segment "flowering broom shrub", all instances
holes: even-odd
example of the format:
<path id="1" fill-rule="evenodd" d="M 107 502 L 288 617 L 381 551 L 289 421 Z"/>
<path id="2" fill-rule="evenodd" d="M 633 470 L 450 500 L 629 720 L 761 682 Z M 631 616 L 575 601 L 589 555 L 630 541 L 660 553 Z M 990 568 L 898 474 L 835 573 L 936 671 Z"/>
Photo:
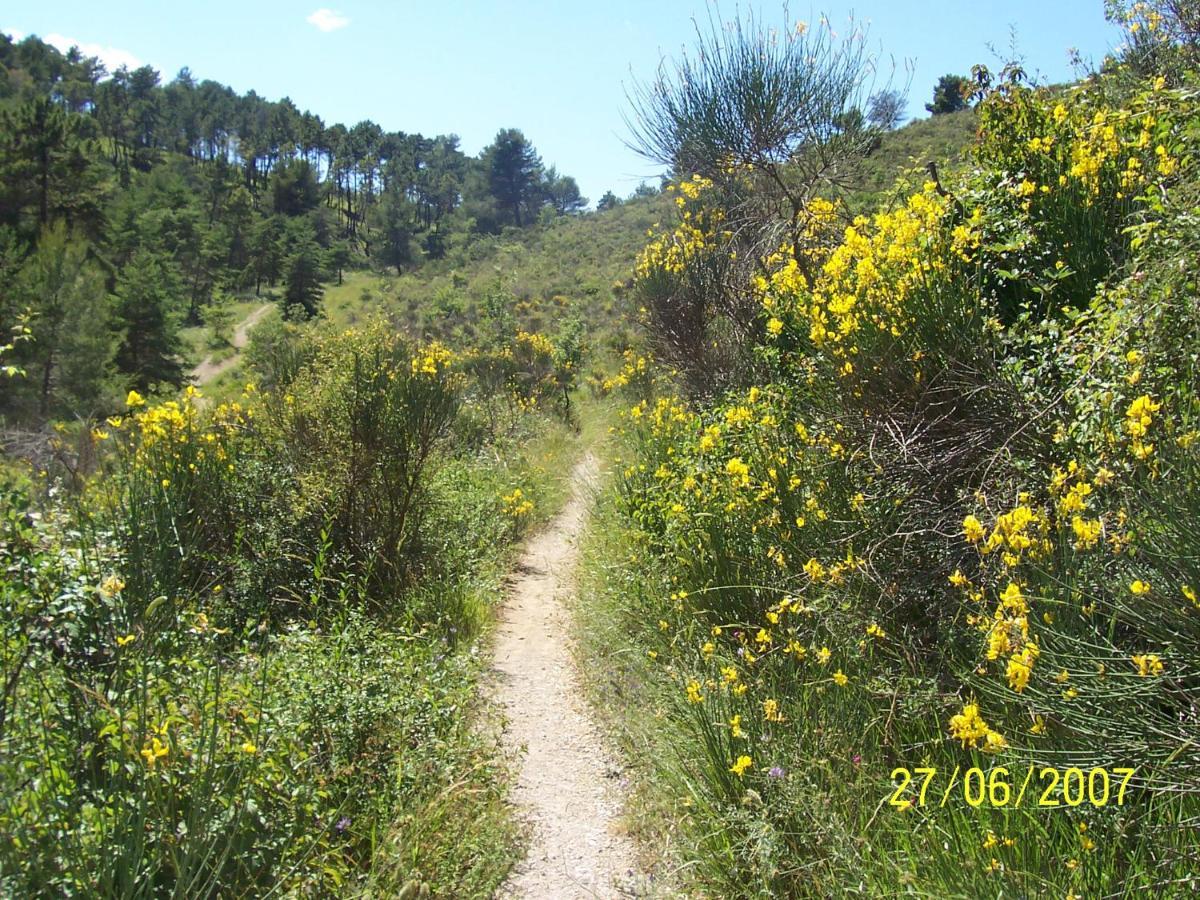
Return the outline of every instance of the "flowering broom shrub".
<path id="1" fill-rule="evenodd" d="M 521 532 L 543 490 L 518 463 L 447 445 L 461 406 L 477 397 L 457 355 L 442 345 L 413 346 L 379 325 L 348 333 L 292 332 L 292 348 L 265 396 L 249 384 L 238 398 L 215 405 L 194 390 L 153 404 L 131 391 L 126 412 L 93 428 L 101 469 L 75 497 L 51 483 L 34 516 L 19 512 L 35 501 L 15 494 L 0 525 L 0 697 L 0 893 L 18 896 L 196 896 L 429 892 L 488 896 L 507 871 L 515 835 L 502 810 L 502 779 L 489 749 L 462 714 L 474 695 L 477 649 L 503 548 Z M 514 480 L 531 485 L 508 505 L 501 498 Z"/>
<path id="2" fill-rule="evenodd" d="M 398 336 L 377 325 L 364 331 L 322 336 L 314 358 L 272 403 L 271 421 L 279 448 L 297 484 L 292 502 L 296 510 L 316 521 L 327 521 L 331 541 L 339 551 L 338 564 L 366 583 L 374 597 L 382 586 L 405 583 L 426 504 L 425 477 L 435 449 L 446 438 L 462 399 L 463 376 L 455 370 L 456 355 L 440 343 L 412 349 Z"/>
<path id="3" fill-rule="evenodd" d="M 703 884 L 725 896 L 870 894 L 1092 896 L 1145 887 L 1171 894 L 1197 889 L 1198 865 L 1188 833 L 1200 808 L 1194 748 L 1200 733 L 1193 696 L 1200 683 L 1194 521 L 1197 491 L 1196 300 L 1188 261 L 1195 248 L 1194 95 L 1157 81 L 1116 97 L 1103 79 L 1072 94 L 1028 88 L 1009 76 L 983 100 L 975 167 L 946 185 L 932 180 L 897 207 L 851 221 L 834 245 L 816 239 L 768 257 L 743 289 L 760 300 L 762 379 L 703 406 L 667 397 L 640 402 L 625 414 L 617 502 L 633 545 L 624 588 L 634 597 L 627 612 L 647 651 L 648 677 L 669 686 L 663 704 L 673 748 L 658 759 L 689 826 L 686 850 Z M 1041 769 L 1081 771 L 1130 772 L 1121 801 L 1047 793 Z M 987 803 L 950 791 L 955 775 L 976 766 L 992 781 Z M 931 795 L 893 770 L 937 771 Z M 1033 772 L 1033 801 L 1015 802 L 1027 772 Z"/>

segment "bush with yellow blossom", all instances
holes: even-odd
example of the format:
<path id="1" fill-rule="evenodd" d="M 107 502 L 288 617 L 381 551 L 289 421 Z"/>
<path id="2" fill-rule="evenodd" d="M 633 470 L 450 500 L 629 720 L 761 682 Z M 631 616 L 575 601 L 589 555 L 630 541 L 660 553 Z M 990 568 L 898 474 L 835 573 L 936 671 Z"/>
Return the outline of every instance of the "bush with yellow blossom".
<path id="1" fill-rule="evenodd" d="M 619 585 L 626 622 L 646 652 L 632 672 L 650 684 L 667 732 L 653 767 L 685 811 L 686 853 L 704 889 L 723 895 L 831 896 L 852 882 L 865 895 L 991 896 L 1000 893 L 1090 896 L 1141 888 L 1168 892 L 1195 879 L 1188 828 L 1200 810 L 1200 770 L 1189 750 L 1200 738 L 1200 723 L 1190 698 L 1200 686 L 1200 604 L 1193 524 L 1200 513 L 1200 398 L 1195 390 L 1200 324 L 1191 260 L 1200 248 L 1194 95 L 1155 78 L 1132 86 L 1115 77 L 1064 90 L 1035 89 L 1010 68 L 993 84 L 982 71 L 981 136 L 970 172 L 927 183 L 900 204 L 840 227 L 836 242 L 812 239 L 767 256 L 744 290 L 758 301 L 755 365 L 739 373 L 750 383 L 713 395 L 645 397 L 623 413 L 615 505 L 629 550 L 620 574 L 604 573 L 602 584 Z M 1034 804 L 922 803 L 911 789 L 891 805 L 893 768 L 935 768 L 941 792 L 957 770 L 1111 769 L 1136 768 L 1128 799 L 1048 812 Z M 683 281 L 698 250 L 672 255 L 671 278 Z M 822 200 L 810 218 L 837 225 Z"/>

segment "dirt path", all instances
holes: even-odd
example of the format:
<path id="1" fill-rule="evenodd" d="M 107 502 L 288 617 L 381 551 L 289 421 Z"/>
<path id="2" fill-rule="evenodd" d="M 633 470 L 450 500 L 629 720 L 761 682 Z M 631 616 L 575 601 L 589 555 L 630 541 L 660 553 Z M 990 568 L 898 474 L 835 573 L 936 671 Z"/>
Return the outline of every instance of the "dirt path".
<path id="1" fill-rule="evenodd" d="M 210 354 L 192 371 L 191 376 L 195 384 L 202 385 L 211 381 L 233 366 L 237 362 L 238 356 L 236 353 L 219 362 L 214 362 Z M 232 340 L 233 349 L 241 351 L 248 343 L 249 331 L 273 308 L 273 304 L 267 303 L 257 308 L 236 327 Z"/>
<path id="2" fill-rule="evenodd" d="M 571 590 L 578 557 L 577 541 L 586 519 L 589 498 L 597 477 L 597 460 L 590 453 L 573 469 L 571 498 L 557 517 L 529 542 L 514 573 L 495 645 L 496 696 L 504 706 L 507 720 L 503 741 L 513 753 L 525 749 L 513 800 L 533 828 L 528 854 L 498 894 L 499 898 L 539 900 L 634 896 L 635 852 L 631 840 L 617 831 L 616 821 L 621 805 L 616 782 L 619 771 L 610 761 L 584 699 L 568 640 L 567 612 L 561 597 Z"/>

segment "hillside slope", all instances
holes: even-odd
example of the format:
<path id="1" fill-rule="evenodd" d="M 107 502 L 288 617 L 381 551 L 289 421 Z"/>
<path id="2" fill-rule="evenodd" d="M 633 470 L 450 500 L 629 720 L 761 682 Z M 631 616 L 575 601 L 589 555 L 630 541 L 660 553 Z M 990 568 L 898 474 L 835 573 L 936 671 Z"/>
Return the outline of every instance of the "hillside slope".
<path id="1" fill-rule="evenodd" d="M 634 197 L 608 210 L 561 218 L 531 230 L 507 230 L 499 235 L 465 235 L 450 247 L 445 259 L 427 262 L 400 275 L 366 267 L 346 272 L 341 284 L 327 286 L 323 302 L 325 315 L 336 324 L 350 325 L 382 311 L 415 336 L 473 340 L 483 319 L 500 316 L 523 330 L 557 332 L 565 321 L 574 317 L 585 323 L 594 343 L 619 350 L 634 339 L 629 326 L 631 274 L 649 230 L 673 216 L 670 201 L 663 195 Z M 852 213 L 866 212 L 878 205 L 905 172 L 921 170 L 930 160 L 947 170 L 959 163 L 975 137 L 978 120 L 973 109 L 916 121 L 883 136 L 879 147 L 862 163 L 859 183 L 846 200 Z"/>

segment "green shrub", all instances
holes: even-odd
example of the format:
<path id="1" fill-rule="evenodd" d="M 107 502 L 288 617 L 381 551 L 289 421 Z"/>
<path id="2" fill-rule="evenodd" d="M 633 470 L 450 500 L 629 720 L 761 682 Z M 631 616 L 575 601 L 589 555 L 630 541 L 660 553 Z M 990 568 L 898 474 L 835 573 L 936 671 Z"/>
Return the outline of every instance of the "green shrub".
<path id="1" fill-rule="evenodd" d="M 462 403 L 479 404 L 486 394 L 461 371 L 459 358 L 439 343 L 415 348 L 378 323 L 356 333 L 283 326 L 266 342 L 260 359 L 274 389 L 263 394 L 252 385 L 228 402 L 213 405 L 196 391 L 150 406 L 134 391 L 127 412 L 79 436 L 98 454 L 98 470 L 76 495 L 51 482 L 40 500 L 28 479 L 17 479 L 0 530 L 0 684 L 0 892 L 21 896 L 206 896 L 284 894 L 394 893 L 421 884 L 448 896 L 489 896 L 505 877 L 515 839 L 492 746 L 471 731 L 479 646 L 506 550 L 554 487 L 520 452 L 450 445 Z M 530 415 L 511 436 L 528 442 L 545 428 Z"/>
<path id="2" fill-rule="evenodd" d="M 855 220 L 831 243 L 818 230 L 836 211 L 818 200 L 804 258 L 775 253 L 743 289 L 758 301 L 755 384 L 692 403 L 659 395 L 627 410 L 616 497 L 626 533 L 618 580 L 623 602 L 606 601 L 650 660 L 646 668 L 665 729 L 650 763 L 685 828 L 681 851 L 700 888 L 725 896 L 929 895 L 950 896 L 1119 894 L 1143 888 L 1170 894 L 1196 886 L 1189 830 L 1200 807 L 1195 767 L 1198 612 L 1190 523 L 1196 514 L 1197 433 L 1195 280 L 1194 97 L 1158 82 L 1115 100 L 1107 83 L 1080 89 L 1072 101 L 1007 79 L 981 103 L 977 169 L 943 185 L 932 180 L 900 205 Z M 1134 769 L 1123 804 L 968 803 L 961 792 L 940 803 L 956 771 L 1010 772 L 1014 799 L 1027 772 Z M 646 255 L 674 279 L 705 267 L 703 256 L 659 240 Z M 937 768 L 936 802 L 921 804 L 918 783 L 896 787 L 894 769 Z"/>

